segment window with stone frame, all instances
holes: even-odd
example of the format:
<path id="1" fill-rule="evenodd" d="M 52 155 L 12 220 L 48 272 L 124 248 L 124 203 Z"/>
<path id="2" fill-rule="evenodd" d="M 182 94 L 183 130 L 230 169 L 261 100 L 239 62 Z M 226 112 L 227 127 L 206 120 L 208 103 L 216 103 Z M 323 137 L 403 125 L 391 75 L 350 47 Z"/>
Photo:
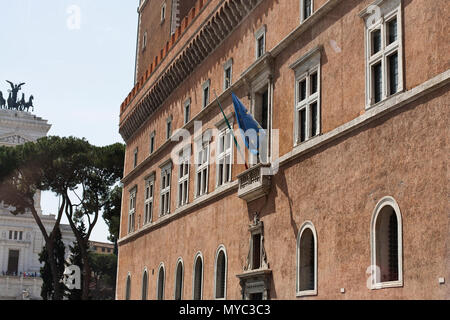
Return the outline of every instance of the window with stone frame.
<path id="1" fill-rule="evenodd" d="M 215 272 L 215 299 L 226 299 L 226 289 L 227 267 L 227 259 L 225 247 L 222 244 L 217 251 L 216 257 Z"/>
<path id="2" fill-rule="evenodd" d="M 152 175 L 148 177 L 145 181 L 145 192 L 144 213 L 144 224 L 148 224 L 148 223 L 152 222 L 153 209 L 154 205 L 154 194 L 155 176 L 153 173 Z"/>
<path id="3" fill-rule="evenodd" d="M 320 134 L 321 130 L 321 96 L 320 71 L 321 47 L 316 47 L 296 61 L 291 67 L 295 73 L 295 101 L 294 146 L 306 141 Z"/>
<path id="4" fill-rule="evenodd" d="M 163 23 L 165 19 L 166 15 L 166 2 L 164 2 L 161 7 L 161 23 Z"/>
<path id="5" fill-rule="evenodd" d="M 189 198 L 189 183 L 190 153 L 181 151 L 179 156 L 178 175 L 178 207 L 188 204 Z"/>
<path id="6" fill-rule="evenodd" d="M 303 22 L 309 18 L 312 14 L 314 9 L 313 7 L 314 1 L 312 0 L 300 0 L 301 8 L 300 6 L 301 18 L 301 22 Z"/>
<path id="7" fill-rule="evenodd" d="M 210 153 L 209 155 L 210 150 L 209 141 L 200 141 L 195 142 L 197 143 L 196 164 L 196 191 L 195 193 L 197 197 L 204 195 L 208 193 L 209 169 Z"/>
<path id="8" fill-rule="evenodd" d="M 203 258 L 201 254 L 202 253 L 198 253 L 195 258 L 194 260 L 194 264 L 193 285 L 193 300 L 202 300 L 203 288 Z"/>
<path id="9" fill-rule="evenodd" d="M 211 82 L 209 78 L 203 85 L 202 88 L 202 108 L 206 108 L 208 105 L 210 101 L 210 86 Z"/>
<path id="10" fill-rule="evenodd" d="M 314 226 L 311 222 L 306 222 L 300 229 L 297 241 L 297 296 L 301 296 L 316 295 L 317 293 L 317 238 Z"/>
<path id="11" fill-rule="evenodd" d="M 216 158 L 217 166 L 216 173 L 217 171 L 217 186 L 221 186 L 227 183 L 232 181 L 232 170 L 233 154 L 232 133 L 230 129 L 227 127 L 221 130 L 218 135 L 217 144 L 217 154 Z"/>
<path id="12" fill-rule="evenodd" d="M 156 133 L 154 130 L 150 135 L 150 139 L 149 154 L 152 154 L 154 152 L 155 148 L 155 137 Z"/>
<path id="13" fill-rule="evenodd" d="M 148 36 L 147 31 L 145 31 L 143 36 L 142 45 L 142 51 L 146 51 L 145 50 L 147 46 L 147 38 Z"/>
<path id="14" fill-rule="evenodd" d="M 232 83 L 232 71 L 233 59 L 231 59 L 227 61 L 224 66 L 224 85 L 223 89 L 224 91 L 231 87 Z"/>
<path id="15" fill-rule="evenodd" d="M 129 198 L 129 205 L 128 224 L 128 233 L 131 233 L 135 231 L 135 226 L 136 206 L 136 202 L 137 186 L 130 191 Z"/>
<path id="16" fill-rule="evenodd" d="M 161 179 L 160 202 L 160 216 L 163 216 L 169 213 L 170 213 L 170 198 L 171 178 L 172 164 L 170 160 L 168 163 L 161 167 Z"/>
<path id="17" fill-rule="evenodd" d="M 161 263 L 158 269 L 157 288 L 157 295 L 156 293 L 157 300 L 164 300 L 165 286 L 165 269 L 163 264 Z"/>
<path id="18" fill-rule="evenodd" d="M 139 151 L 138 147 L 136 147 L 133 154 L 133 168 L 136 168 L 138 164 L 138 149 Z"/>
<path id="19" fill-rule="evenodd" d="M 166 140 L 169 140 L 171 138 L 172 134 L 172 128 L 173 130 L 172 125 L 173 119 L 172 115 L 167 118 L 166 127 Z"/>
<path id="20" fill-rule="evenodd" d="M 256 59 L 260 58 L 261 57 L 265 54 L 266 48 L 266 25 L 265 25 L 259 29 L 258 30 L 255 34 L 256 43 L 255 47 Z"/>
<path id="21" fill-rule="evenodd" d="M 393 287 L 399 287 L 403 286 L 402 260 L 402 229 L 401 214 L 398 205 L 394 199 L 390 197 L 385 197 L 380 200 L 375 209 L 372 220 L 371 233 L 372 271 L 372 289 L 377 289 Z"/>
<path id="22" fill-rule="evenodd" d="M 186 124 L 190 121 L 191 105 L 191 100 L 190 98 L 186 100 L 184 104 L 184 124 Z"/>
<path id="23" fill-rule="evenodd" d="M 147 300 L 148 290 L 148 273 L 146 269 L 145 269 L 143 274 L 142 283 L 142 300 Z"/>
<path id="24" fill-rule="evenodd" d="M 403 72 L 402 59 L 403 55 L 402 40 L 401 15 L 401 0 L 386 0 L 379 1 L 362 11 L 361 16 L 365 19 L 366 49 L 366 108 L 370 107 L 403 90 Z"/>
<path id="25" fill-rule="evenodd" d="M 132 275 L 128 274 L 126 279 L 125 294 L 125 300 L 130 300 L 131 298 L 131 276 Z"/>
<path id="26" fill-rule="evenodd" d="M 175 288 L 175 292 L 174 299 L 176 300 L 180 300 L 182 299 L 183 287 L 183 270 L 184 272 L 183 262 L 181 258 L 180 258 L 177 263 L 176 271 Z"/>

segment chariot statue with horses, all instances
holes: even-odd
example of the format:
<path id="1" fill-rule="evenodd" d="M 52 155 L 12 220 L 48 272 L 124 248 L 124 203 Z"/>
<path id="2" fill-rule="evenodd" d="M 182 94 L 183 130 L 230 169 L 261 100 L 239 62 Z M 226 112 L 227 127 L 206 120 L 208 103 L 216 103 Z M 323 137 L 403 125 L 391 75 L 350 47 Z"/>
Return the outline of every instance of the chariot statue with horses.
<path id="1" fill-rule="evenodd" d="M 10 84 L 11 88 L 8 92 L 9 94 L 7 98 L 4 97 L 2 91 L 0 91 L 0 109 L 23 111 L 29 112 L 30 107 L 34 112 L 33 99 L 35 98 L 31 94 L 27 102 L 23 92 L 20 100 L 18 100 L 18 95 L 21 88 L 26 83 L 15 84 L 7 80 L 6 82 Z"/>

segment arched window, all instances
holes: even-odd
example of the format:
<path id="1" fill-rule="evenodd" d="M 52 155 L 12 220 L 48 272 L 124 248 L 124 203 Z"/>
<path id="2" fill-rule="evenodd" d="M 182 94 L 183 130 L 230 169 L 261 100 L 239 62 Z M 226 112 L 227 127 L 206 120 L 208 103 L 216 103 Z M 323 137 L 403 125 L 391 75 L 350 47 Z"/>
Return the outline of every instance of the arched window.
<path id="1" fill-rule="evenodd" d="M 145 269 L 143 274 L 142 283 L 142 300 L 147 300 L 148 284 L 148 276 L 147 269 Z"/>
<path id="2" fill-rule="evenodd" d="M 402 267 L 402 226 L 400 210 L 395 200 L 391 197 L 384 197 L 377 205 L 374 211 L 372 219 L 371 232 L 372 273 L 372 288 L 375 289 L 387 287 L 403 286 Z"/>
<path id="3" fill-rule="evenodd" d="M 317 237 L 314 225 L 310 222 L 305 222 L 299 232 L 297 243 L 297 296 L 317 295 Z"/>
<path id="4" fill-rule="evenodd" d="M 184 272 L 183 262 L 181 258 L 179 258 L 177 262 L 175 280 L 175 290 L 174 299 L 176 300 L 180 300 L 182 299 L 183 285 L 183 270 Z"/>
<path id="5" fill-rule="evenodd" d="M 131 275 L 132 274 L 128 273 L 126 281 L 125 298 L 126 300 L 130 300 L 131 298 Z"/>
<path id="6" fill-rule="evenodd" d="M 165 276 L 165 272 L 164 265 L 165 264 L 161 263 L 158 270 L 157 290 L 157 300 L 164 300 L 164 294 Z"/>
<path id="7" fill-rule="evenodd" d="M 203 258 L 201 253 L 199 251 L 196 256 L 194 260 L 194 267 L 193 288 L 193 300 L 201 300 L 202 298 L 203 276 Z"/>
<path id="8" fill-rule="evenodd" d="M 227 260 L 226 251 L 224 246 L 220 246 L 217 251 L 216 257 L 215 272 L 215 299 L 226 299 L 226 286 L 227 264 Z"/>

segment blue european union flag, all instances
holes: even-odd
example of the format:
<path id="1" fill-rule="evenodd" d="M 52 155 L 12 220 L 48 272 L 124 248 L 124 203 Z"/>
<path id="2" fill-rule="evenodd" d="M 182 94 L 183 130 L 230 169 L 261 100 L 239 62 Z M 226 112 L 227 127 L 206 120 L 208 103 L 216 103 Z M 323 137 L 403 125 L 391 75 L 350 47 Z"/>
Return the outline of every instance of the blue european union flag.
<path id="1" fill-rule="evenodd" d="M 258 148 L 259 144 L 259 140 L 265 137 L 265 132 L 261 125 L 257 122 L 233 92 L 232 94 L 232 99 L 237 120 L 246 147 L 255 155 L 259 153 Z"/>

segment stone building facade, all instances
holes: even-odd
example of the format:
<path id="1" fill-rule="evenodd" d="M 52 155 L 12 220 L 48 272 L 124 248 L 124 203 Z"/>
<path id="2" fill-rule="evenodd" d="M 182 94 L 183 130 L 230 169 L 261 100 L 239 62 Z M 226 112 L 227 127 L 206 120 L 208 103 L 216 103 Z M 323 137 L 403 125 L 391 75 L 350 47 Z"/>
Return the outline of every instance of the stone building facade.
<path id="1" fill-rule="evenodd" d="M 120 107 L 120 132 L 127 145 L 123 180 L 124 188 L 120 232 L 116 299 L 449 299 L 450 251 L 448 189 L 450 40 L 447 31 L 449 26 L 448 3 L 444 0 L 429 1 L 423 0 L 197 0 L 159 52 L 138 50 L 137 76 L 134 88 Z M 269 135 L 265 154 L 257 160 L 244 148 L 231 98 L 233 91 Z M 156 31 L 162 23 L 149 17 L 161 4 L 149 0 L 140 4 L 141 16 L 139 34 L 145 28 Z M 178 145 L 180 129 L 185 129 L 194 137 L 185 145 L 191 154 L 182 153 Z M 234 145 L 224 115 L 234 130 L 241 152 Z M 240 160 L 242 151 L 249 165 L 249 170 Z"/>
<path id="2" fill-rule="evenodd" d="M 15 216 L 10 213 L 9 207 L 0 202 L 0 300 L 7 299 L 40 299 L 42 280 L 40 276 L 40 269 L 39 254 L 45 244 L 44 238 L 31 213 Z M 34 141 L 47 135 L 51 126 L 47 121 L 28 112 L 1 109 L 0 114 L 0 145 L 11 146 Z M 35 196 L 35 205 L 42 222 L 48 233 L 52 230 L 56 219 L 55 215 L 43 215 L 41 208 L 41 194 L 39 190 Z M 61 224 L 60 228 L 63 242 L 66 248 L 66 258 L 69 253 L 69 246 L 75 241 L 75 237 L 69 225 Z"/>

